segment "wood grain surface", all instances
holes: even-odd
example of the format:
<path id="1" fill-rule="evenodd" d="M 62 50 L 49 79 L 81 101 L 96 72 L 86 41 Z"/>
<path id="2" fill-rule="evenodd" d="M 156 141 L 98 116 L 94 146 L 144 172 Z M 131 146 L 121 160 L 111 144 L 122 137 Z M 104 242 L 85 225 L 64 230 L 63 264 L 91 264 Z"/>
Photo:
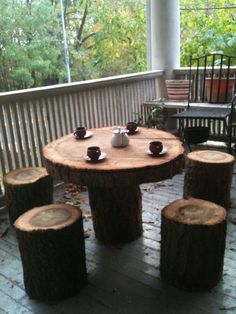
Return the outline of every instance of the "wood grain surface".
<path id="1" fill-rule="evenodd" d="M 82 140 L 76 140 L 71 133 L 50 143 L 44 147 L 43 152 L 46 167 L 50 174 L 57 178 L 78 184 L 93 186 L 106 186 L 123 184 L 127 185 L 127 179 L 129 179 L 129 184 L 140 184 L 146 182 L 153 182 L 165 179 L 181 172 L 183 164 L 183 154 L 184 150 L 180 140 L 171 134 L 166 132 L 155 129 L 140 128 L 138 132 L 130 137 L 130 142 L 128 146 L 120 148 L 111 147 L 111 138 L 114 127 L 105 127 L 107 128 L 91 129 L 93 136 Z M 88 146 L 99 146 L 102 152 L 107 153 L 107 158 L 98 162 L 87 162 L 85 158 Z M 166 154 L 159 157 L 151 157 L 147 152 L 149 145 L 149 141 L 158 140 L 163 142 L 163 146 L 167 150 Z"/>

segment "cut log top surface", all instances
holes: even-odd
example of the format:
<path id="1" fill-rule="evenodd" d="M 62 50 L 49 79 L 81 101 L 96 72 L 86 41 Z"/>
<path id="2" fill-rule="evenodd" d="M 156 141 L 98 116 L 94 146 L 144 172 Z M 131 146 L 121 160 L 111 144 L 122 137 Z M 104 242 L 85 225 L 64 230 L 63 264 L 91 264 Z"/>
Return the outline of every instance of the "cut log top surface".
<path id="1" fill-rule="evenodd" d="M 222 207 L 214 203 L 198 199 L 192 198 L 188 199 L 183 199 L 174 201 L 163 209 L 163 215 L 168 219 L 181 223 L 189 225 L 214 225 L 219 223 L 226 219 L 226 210 Z"/>
<path id="2" fill-rule="evenodd" d="M 70 225 L 78 219 L 81 215 L 81 211 L 75 207 L 70 205 L 64 204 L 50 204 L 52 205 L 47 205 L 40 207 L 34 208 L 28 211 L 19 217 L 14 223 L 15 227 L 21 230 L 26 231 L 48 230 L 49 229 L 58 230 Z"/>
<path id="3" fill-rule="evenodd" d="M 105 127 L 107 128 L 90 129 L 94 136 L 80 140 L 76 140 L 72 134 L 67 135 L 46 145 L 43 150 L 43 154 L 46 168 L 53 177 L 78 184 L 93 186 L 116 186 L 135 184 L 140 184 L 146 182 L 154 182 L 172 177 L 174 175 L 181 172 L 183 167 L 183 157 L 184 149 L 180 140 L 173 135 L 169 133 L 155 129 L 141 128 L 133 135 L 129 137 L 130 139 L 129 146 L 117 148 L 111 145 L 111 137 L 115 127 Z M 102 152 L 107 153 L 107 158 L 97 162 L 87 162 L 85 158 L 88 146 L 99 146 Z M 166 153 L 157 157 L 150 156 L 148 153 L 149 143 L 155 140 L 162 141 L 165 149 Z"/>
<path id="4" fill-rule="evenodd" d="M 76 140 L 72 134 L 70 134 L 50 143 L 44 147 L 43 153 L 45 158 L 53 162 L 68 165 L 75 168 L 85 169 L 110 170 L 123 170 L 133 168 L 140 168 L 146 166 L 153 166 L 160 165 L 173 160 L 183 154 L 184 150 L 179 139 L 169 133 L 155 129 L 140 128 L 140 131 L 130 137 L 130 142 L 128 146 L 119 148 L 112 147 L 111 142 L 112 133 L 114 130 L 113 126 L 108 128 L 92 129 L 93 137 L 81 140 Z M 100 162 L 96 163 L 86 162 L 84 158 L 86 155 L 88 146 L 100 146 L 102 152 L 107 153 L 107 158 Z M 158 158 L 154 158 L 148 155 L 147 151 L 149 147 L 149 141 L 158 140 L 162 141 L 164 146 L 167 150 L 167 153 Z"/>
<path id="5" fill-rule="evenodd" d="M 35 182 L 41 178 L 48 176 L 47 170 L 45 168 L 37 167 L 32 167 L 28 168 L 21 168 L 14 170 L 10 172 L 4 176 L 4 181 L 6 184 L 15 185 L 22 185 L 31 183 Z"/>
<path id="6" fill-rule="evenodd" d="M 234 162 L 234 157 L 231 155 L 230 154 L 219 151 L 204 150 L 202 151 L 195 151 L 188 154 L 187 157 L 188 159 L 203 163 L 219 164 L 226 163 L 230 163 Z"/>

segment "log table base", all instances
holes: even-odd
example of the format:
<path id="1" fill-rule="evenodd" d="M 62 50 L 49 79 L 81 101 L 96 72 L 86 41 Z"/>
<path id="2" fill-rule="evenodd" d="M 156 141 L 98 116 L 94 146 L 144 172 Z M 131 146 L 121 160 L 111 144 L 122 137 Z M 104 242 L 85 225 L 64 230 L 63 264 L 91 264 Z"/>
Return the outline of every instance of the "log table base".
<path id="1" fill-rule="evenodd" d="M 98 239 L 104 243 L 109 244 L 118 244 L 133 241 L 142 235 L 142 209 L 141 192 L 139 186 L 134 186 L 127 186 L 119 188 L 94 188 L 90 187 L 88 188 L 90 205 L 92 213 L 95 234 Z"/>
<path id="2" fill-rule="evenodd" d="M 53 202 L 53 181 L 52 177 L 48 174 L 45 168 L 41 167 L 31 167 L 29 168 L 20 168 L 12 171 L 5 175 L 3 180 L 5 189 L 5 198 L 11 224 L 22 214 L 28 210 L 35 207 L 44 205 L 49 204 Z"/>
<path id="3" fill-rule="evenodd" d="M 226 212 L 224 208 L 214 203 L 197 199 L 191 198 L 187 200 L 177 200 L 165 207 L 162 212 L 161 233 L 161 254 L 160 267 L 161 277 L 173 285 L 179 288 L 190 291 L 200 291 L 207 290 L 215 286 L 222 276 L 226 233 Z"/>
<path id="4" fill-rule="evenodd" d="M 25 288 L 27 293 L 31 298 L 39 300 L 59 300 L 73 295 L 82 287 L 86 280 L 85 248 L 84 243 L 82 214 L 80 210 L 74 206 L 62 204 L 55 204 L 35 208 L 26 212 L 15 221 L 16 233 L 22 261 Z"/>
<path id="5" fill-rule="evenodd" d="M 186 170 L 184 180 L 184 198 L 191 197 L 207 200 L 213 202 L 222 206 L 225 208 L 230 208 L 230 192 L 232 180 L 234 160 L 233 156 L 224 152 L 204 150 L 205 151 L 198 151 L 192 152 L 187 155 L 186 166 Z"/>

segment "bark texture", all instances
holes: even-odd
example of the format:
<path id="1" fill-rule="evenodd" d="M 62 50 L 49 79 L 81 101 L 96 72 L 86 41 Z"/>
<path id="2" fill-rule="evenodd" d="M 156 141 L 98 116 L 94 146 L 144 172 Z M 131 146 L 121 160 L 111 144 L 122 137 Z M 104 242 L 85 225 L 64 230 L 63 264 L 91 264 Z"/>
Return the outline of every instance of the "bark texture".
<path id="1" fill-rule="evenodd" d="M 224 208 L 213 203 L 197 199 L 191 199 L 187 200 L 178 200 L 165 207 L 162 212 L 161 233 L 161 256 L 160 267 L 161 277 L 176 287 L 189 291 L 202 291 L 207 290 L 215 286 L 222 276 L 225 246 L 226 230 L 226 212 Z"/>
<path id="2" fill-rule="evenodd" d="M 222 152 L 216 151 L 196 151 L 188 154 L 186 162 L 186 170 L 184 180 L 184 191 L 183 196 L 184 198 L 193 197 L 210 201 L 220 205 L 225 208 L 229 208 L 231 203 L 230 200 L 230 192 L 232 180 L 233 171 L 234 157 L 228 154 Z"/>
<path id="3" fill-rule="evenodd" d="M 48 174 L 45 168 L 36 167 L 34 168 L 21 168 L 10 172 L 4 176 L 5 197 L 9 215 L 10 223 L 13 224 L 16 219 L 22 214 L 28 210 L 35 207 L 44 205 L 49 204 L 53 202 L 53 181 L 52 177 Z"/>
<path id="4" fill-rule="evenodd" d="M 15 222 L 16 232 L 18 243 L 22 261 L 25 288 L 27 293 L 31 298 L 39 300 L 59 300 L 74 295 L 84 284 L 86 280 L 86 267 L 82 215 L 80 210 L 73 206 L 61 204 L 55 204 L 32 209 L 19 217 Z"/>
<path id="5" fill-rule="evenodd" d="M 104 243 L 115 244 L 128 242 L 136 239 L 142 235 L 142 207 L 141 194 L 139 186 L 127 186 L 115 189 L 111 188 L 88 188 L 89 194 L 89 199 L 92 212 L 94 230 L 97 238 Z"/>

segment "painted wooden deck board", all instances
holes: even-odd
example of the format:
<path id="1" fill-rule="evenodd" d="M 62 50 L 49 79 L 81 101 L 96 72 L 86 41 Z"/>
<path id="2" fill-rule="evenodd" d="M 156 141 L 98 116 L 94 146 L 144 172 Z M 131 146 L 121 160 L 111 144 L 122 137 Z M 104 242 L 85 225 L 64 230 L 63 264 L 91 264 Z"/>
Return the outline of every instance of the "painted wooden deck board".
<path id="1" fill-rule="evenodd" d="M 232 219 L 236 219 L 236 171 L 235 169 L 231 194 L 234 207 L 228 211 L 227 245 L 225 255 L 223 279 L 211 291 L 202 293 L 191 293 L 179 290 L 161 281 L 159 271 L 160 247 L 160 227 L 161 209 L 169 203 L 182 197 L 183 179 L 183 174 L 162 182 L 141 185 L 143 197 L 143 222 L 144 232 L 142 237 L 135 241 L 121 246 L 106 246 L 98 242 L 94 235 L 91 218 L 84 218 L 84 228 L 90 236 L 85 240 L 86 246 L 86 256 L 88 272 L 88 282 L 77 296 L 58 302 L 40 302 L 29 299 L 24 289 L 21 261 L 15 236 L 14 230 L 10 229 L 8 233 L 0 239 L 0 314 L 26 313 L 81 313 L 108 314 L 112 313 L 127 314 L 131 313 L 144 314 L 160 313 L 169 314 L 205 314 L 210 313 L 215 314 L 219 313 L 223 314 L 236 313 L 236 224 L 232 223 Z M 87 192 L 81 192 L 80 197 L 80 206 L 86 213 L 89 209 Z M 63 189 L 59 188 L 55 192 L 55 200 L 71 201 L 70 197 L 64 193 L 62 198 Z"/>

